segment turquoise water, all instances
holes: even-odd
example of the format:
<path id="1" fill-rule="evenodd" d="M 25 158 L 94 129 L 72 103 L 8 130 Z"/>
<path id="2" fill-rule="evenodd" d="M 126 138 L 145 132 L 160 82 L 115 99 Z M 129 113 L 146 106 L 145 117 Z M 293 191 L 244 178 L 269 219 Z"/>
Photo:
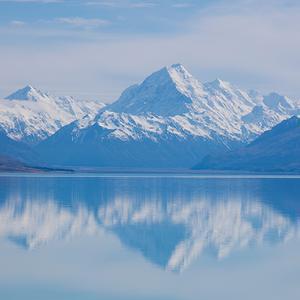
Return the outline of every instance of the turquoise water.
<path id="1" fill-rule="evenodd" d="M 296 177 L 250 176 L 246 177 L 234 176 L 204 176 L 177 174 L 128 174 L 57 176 L 29 176 L 8 174 L 0 176 L 0 299 L 148 299 L 288 299 L 299 299 L 300 256 L 299 252 L 300 240 L 300 179 Z"/>

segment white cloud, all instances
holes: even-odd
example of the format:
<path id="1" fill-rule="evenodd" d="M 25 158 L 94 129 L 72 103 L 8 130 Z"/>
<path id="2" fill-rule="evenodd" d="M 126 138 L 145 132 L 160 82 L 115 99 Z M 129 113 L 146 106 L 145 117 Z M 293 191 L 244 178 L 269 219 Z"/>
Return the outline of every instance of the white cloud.
<path id="1" fill-rule="evenodd" d="M 0 0 L 0 2 L 4 2 L 11 3 L 13 2 L 18 3 L 43 3 L 47 4 L 48 3 L 62 3 L 66 1 L 64 0 Z"/>
<path id="2" fill-rule="evenodd" d="M 300 96 L 299 80 L 300 76 L 300 41 L 299 37 L 300 19 L 300 7 L 283 5 L 281 0 L 275 6 L 274 1 L 269 5 L 256 4 L 251 0 L 248 6 L 237 5 L 228 7 L 215 7 L 201 12 L 187 24 L 182 24 L 180 33 L 167 34 L 138 35 L 130 34 L 98 34 L 91 32 L 81 34 L 82 39 L 88 36 L 88 40 L 61 44 L 54 46 L 40 45 L 36 50 L 36 45 L 19 47 L 0 46 L 0 65 L 5 74 L 1 80 L 1 86 L 12 86 L 12 83 L 22 82 L 22 86 L 29 81 L 48 90 L 58 90 L 65 91 L 71 94 L 96 94 L 104 100 L 113 100 L 124 88 L 133 83 L 141 81 L 146 75 L 162 66 L 178 62 L 185 64 L 188 69 L 203 81 L 210 80 L 220 77 L 244 88 L 257 88 L 265 91 L 274 90 L 293 96 Z M 71 34 L 80 36 L 80 33 L 58 30 L 47 34 L 65 37 Z M 48 33 L 41 30 L 38 37 L 44 36 Z"/>
<path id="3" fill-rule="evenodd" d="M 27 24 L 25 23 L 27 22 L 25 22 L 18 20 L 14 20 L 10 22 L 10 25 L 13 26 L 17 27 L 21 27 Z"/>
<path id="4" fill-rule="evenodd" d="M 172 4 L 172 7 L 175 8 L 188 8 L 193 7 L 193 4 L 189 3 L 185 2 L 187 3 L 178 3 Z"/>
<path id="5" fill-rule="evenodd" d="M 89 1 L 84 3 L 87 5 L 96 5 L 114 8 L 150 8 L 158 6 L 158 4 L 153 2 L 141 2 L 121 1 Z"/>
<path id="6" fill-rule="evenodd" d="M 88 18 L 75 17 L 71 18 L 60 18 L 56 19 L 57 22 L 62 24 L 66 24 L 75 27 L 80 27 L 90 29 L 108 25 L 111 23 L 107 20 L 95 18 Z"/>
<path id="7" fill-rule="evenodd" d="M 157 6 L 157 4 L 156 3 L 148 2 L 134 2 L 136 3 L 131 3 L 130 7 L 135 8 L 149 8 Z"/>

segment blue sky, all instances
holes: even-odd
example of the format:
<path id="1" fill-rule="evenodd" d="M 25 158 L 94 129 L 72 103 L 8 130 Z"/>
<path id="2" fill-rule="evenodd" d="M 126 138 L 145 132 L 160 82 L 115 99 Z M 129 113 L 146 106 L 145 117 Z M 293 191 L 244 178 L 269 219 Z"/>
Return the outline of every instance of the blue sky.
<path id="1" fill-rule="evenodd" d="M 96 0 L 87 1 L 77 0 L 8 0 L 10 1 L 0 0 L 2 8 L 0 13 L 2 26 L 8 24 L 14 20 L 34 24 L 42 21 L 51 23 L 52 26 L 58 25 L 60 19 L 69 20 L 74 20 L 73 25 L 76 25 L 76 19 L 85 19 L 87 27 L 90 22 L 90 28 L 102 27 L 101 30 L 108 32 L 128 32 L 132 33 L 136 32 L 147 33 L 172 31 L 178 29 L 179 22 L 183 21 L 198 9 L 206 7 L 212 3 L 217 3 L 219 0 L 188 1 L 190 2 L 165 0 L 161 1 L 153 0 L 154 1 L 105 0 L 107 1 Z M 68 22 L 61 22 L 60 25 L 68 25 Z M 98 23 L 92 22 L 98 19 Z M 78 21 L 77 26 L 82 24 Z"/>
<path id="2" fill-rule="evenodd" d="M 187 69 L 202 81 L 210 81 L 217 77 L 227 80 L 243 88 L 254 88 L 265 92 L 274 90 L 300 99 L 300 57 L 300 38 L 298 33 L 300 26 L 300 1 L 290 0 L 269 0 L 264 2 L 256 0 L 206 0 L 200 1 L 190 0 L 176 1 L 164 0 L 160 1 L 104 0 L 0 0 L 0 98 L 17 88 L 29 83 L 41 89 L 58 94 L 69 94 L 89 98 L 97 98 L 107 102 L 116 99 L 122 90 L 129 85 L 140 81 L 150 73 L 166 65 L 179 62 L 185 65 Z"/>

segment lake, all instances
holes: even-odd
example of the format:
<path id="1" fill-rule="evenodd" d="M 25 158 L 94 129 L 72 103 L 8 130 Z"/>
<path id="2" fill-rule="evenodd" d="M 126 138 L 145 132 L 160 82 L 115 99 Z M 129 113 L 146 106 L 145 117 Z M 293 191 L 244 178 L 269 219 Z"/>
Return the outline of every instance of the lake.
<path id="1" fill-rule="evenodd" d="M 1 174 L 0 179 L 0 299 L 36 299 L 135 300 L 156 300 L 245 299 L 299 300 L 300 291 L 300 177 L 266 176 L 206 176 L 179 174 L 109 174 L 99 175 L 85 174 L 39 176 L 35 175 Z"/>

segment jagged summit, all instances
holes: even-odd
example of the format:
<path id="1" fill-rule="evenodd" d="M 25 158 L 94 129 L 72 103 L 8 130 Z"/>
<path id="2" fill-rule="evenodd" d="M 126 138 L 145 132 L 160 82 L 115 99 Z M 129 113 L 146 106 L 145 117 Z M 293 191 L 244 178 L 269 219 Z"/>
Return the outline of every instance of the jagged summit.
<path id="1" fill-rule="evenodd" d="M 180 76 L 182 80 L 183 79 L 188 79 L 192 77 L 193 77 L 182 64 L 174 64 L 169 67 L 165 67 L 165 68 L 168 72 L 170 76 L 174 79 L 176 79 L 176 76 Z M 175 78 L 172 77 L 174 76 Z"/>
<path id="2" fill-rule="evenodd" d="M 220 79 L 203 84 L 191 75 L 182 64 L 174 64 L 168 67 L 165 67 L 155 72 L 149 76 L 139 85 L 135 85 L 124 91 L 120 98 L 106 109 L 121 113 L 125 113 L 137 115 L 150 113 L 162 116 L 171 116 L 187 114 L 205 114 L 212 122 L 220 120 L 220 114 L 225 121 L 231 114 L 238 115 L 244 115 L 250 112 L 257 102 L 248 94 L 230 84 L 230 83 Z M 228 127 L 226 123 L 223 128 Z"/>
<path id="3" fill-rule="evenodd" d="M 53 97 L 28 86 L 9 96 L 8 99 L 32 100 L 36 101 L 0 101 L 0 128 L 12 139 L 26 142 L 31 145 L 36 145 L 45 160 L 57 165 L 70 165 L 110 167 L 192 167 L 209 153 L 222 151 L 235 148 L 252 141 L 262 133 L 287 118 L 300 113 L 300 107 L 296 102 L 290 104 L 288 98 L 273 93 L 265 98 L 256 92 L 248 92 L 220 79 L 203 84 L 195 78 L 180 63 L 163 68 L 153 73 L 140 83 L 127 88 L 117 101 L 104 107 L 100 104 L 78 101 L 71 97 Z"/>
<path id="4" fill-rule="evenodd" d="M 167 68 L 174 69 L 181 69 L 186 70 L 182 64 L 180 63 L 176 63 L 174 64 L 173 64 L 169 67 Z"/>
<path id="5" fill-rule="evenodd" d="M 153 73 L 149 76 L 143 81 L 142 85 L 148 83 L 154 82 L 157 83 L 157 80 L 161 80 L 165 83 L 181 84 L 185 81 L 195 80 L 196 81 L 193 77 L 182 64 L 173 64 L 173 65 L 165 67 Z"/>
<path id="6" fill-rule="evenodd" d="M 300 118 L 293 116 L 288 119 L 281 122 L 270 130 L 266 131 L 250 144 L 235 151 L 216 156 L 212 155 L 205 158 L 196 168 L 202 169 L 235 170 L 239 170 L 261 172 L 295 172 L 300 170 Z"/>
<path id="7" fill-rule="evenodd" d="M 135 85 L 126 90 L 116 102 L 106 108 L 116 112 L 121 112 L 135 114 L 151 113 L 163 116 L 169 116 L 181 114 L 188 112 L 188 105 L 192 103 L 194 99 L 199 98 L 203 93 L 203 89 L 202 84 L 195 79 L 181 64 L 176 64 L 169 67 L 165 67 L 155 72 L 149 76 L 139 85 Z"/>
<path id="8" fill-rule="evenodd" d="M 60 128 L 88 114 L 94 116 L 104 105 L 98 102 L 92 101 L 81 101 L 68 96 L 64 97 L 60 97 L 52 96 L 37 89 L 30 85 L 28 85 L 23 88 L 13 93 L 4 99 L 0 99 L 0 130 L 6 133 L 8 137 L 14 140 L 24 142 L 28 144 L 33 145 L 55 133 Z"/>
<path id="9" fill-rule="evenodd" d="M 291 110 L 295 108 L 295 107 L 291 100 L 287 97 L 274 92 L 266 96 L 265 96 L 263 101 L 265 105 L 266 105 L 272 109 L 277 110 L 275 111 L 282 110 Z"/>
<path id="10" fill-rule="evenodd" d="M 38 101 L 39 99 L 48 97 L 48 95 L 30 85 L 28 85 L 18 90 L 5 98 L 5 99 L 9 100 L 13 100 L 32 101 Z"/>
<path id="11" fill-rule="evenodd" d="M 232 88 L 232 85 L 230 83 L 219 78 L 215 79 L 214 81 L 206 83 L 206 86 L 208 86 L 212 87 L 216 89 L 223 89 L 227 90 Z"/>

